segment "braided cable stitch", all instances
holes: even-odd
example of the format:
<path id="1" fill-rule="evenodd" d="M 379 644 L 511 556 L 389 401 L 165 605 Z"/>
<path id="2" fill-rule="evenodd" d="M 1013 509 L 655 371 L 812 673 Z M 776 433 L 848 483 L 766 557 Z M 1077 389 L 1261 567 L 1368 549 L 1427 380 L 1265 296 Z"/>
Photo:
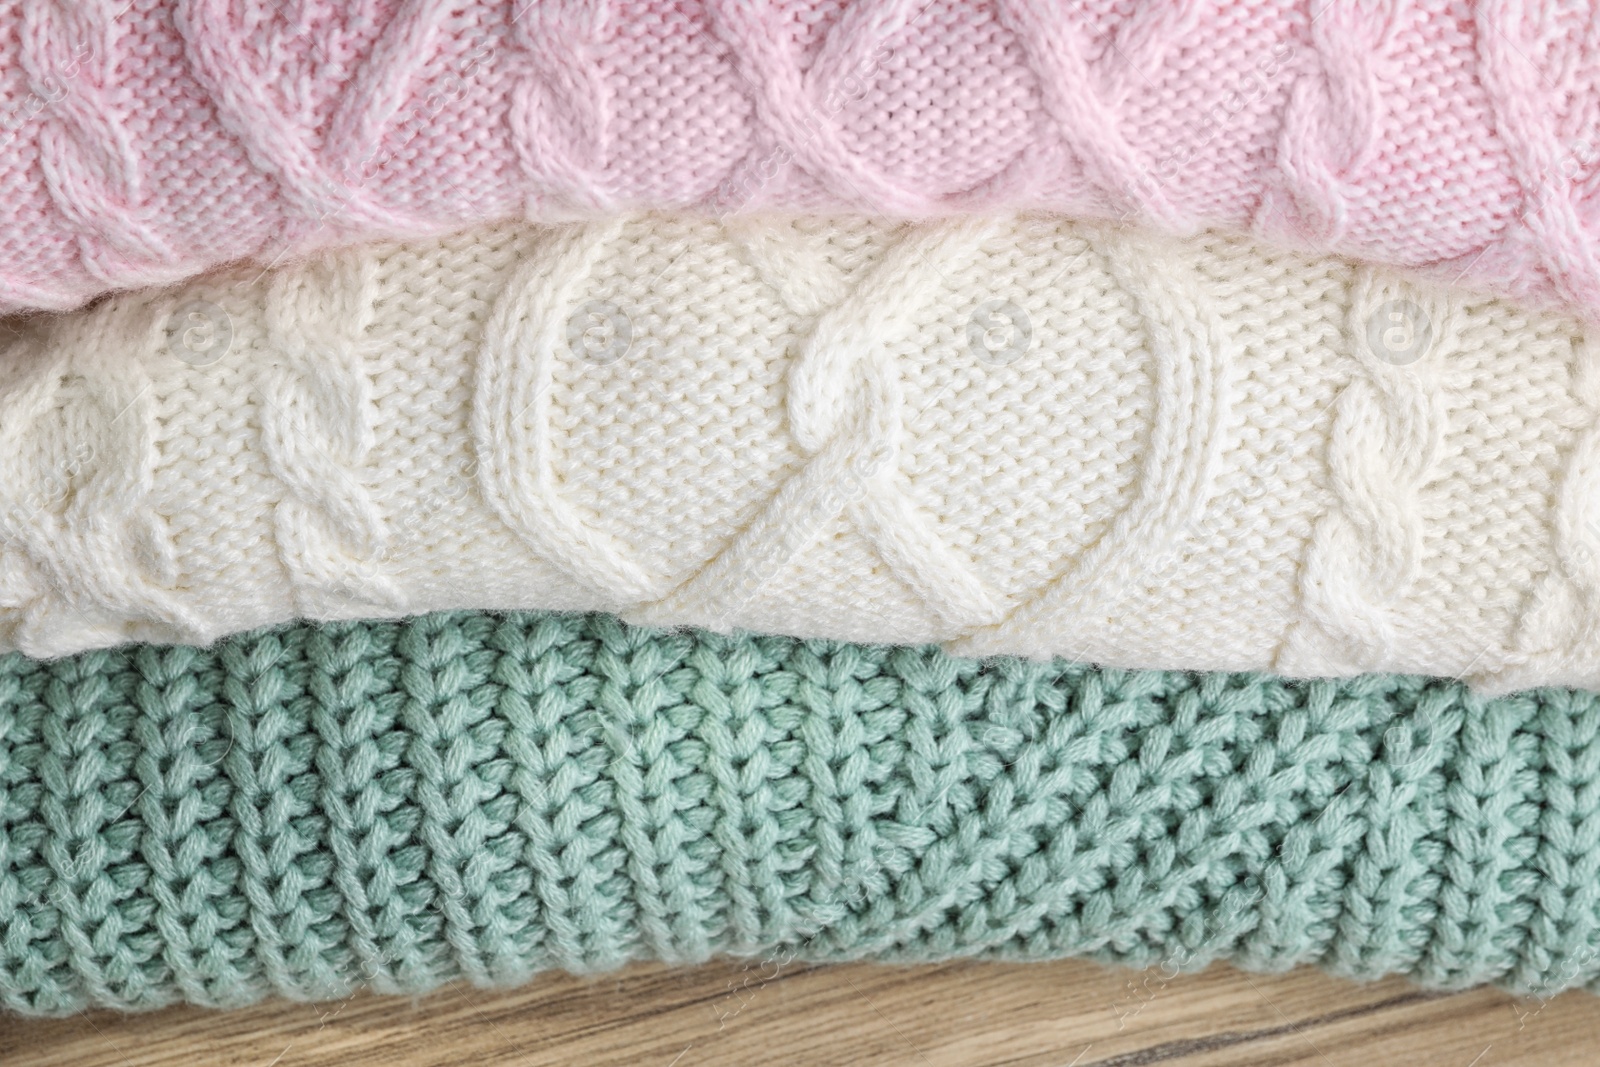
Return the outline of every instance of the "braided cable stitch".
<path id="1" fill-rule="evenodd" d="M 0 640 L 39 655 L 137 640 L 198 641 L 299 617 L 342 618 L 490 607 L 612 611 L 639 622 L 841 639 L 947 643 L 968 653 L 1070 656 L 1111 666 L 1283 670 L 1299 677 L 1381 670 L 1462 674 L 1488 686 L 1600 683 L 1600 669 L 1585 655 L 1537 657 L 1522 632 L 1529 593 L 1575 564 L 1570 532 L 1587 485 L 1584 435 L 1594 420 L 1579 320 L 1424 286 L 1339 260 L 1302 258 L 1213 233 L 1183 240 L 1044 217 L 967 217 L 911 224 L 855 219 L 712 220 L 647 214 L 551 227 L 494 226 L 434 242 L 333 251 L 256 276 L 250 267 L 167 292 L 126 295 L 30 329 L 0 411 L 18 489 L 50 482 L 87 439 L 131 478 L 73 500 L 138 534 L 73 554 L 45 514 L 16 526 L 32 571 L 10 550 Z M 191 362 L 173 323 L 198 303 L 236 343 L 225 353 Z M 95 403 L 54 403 L 40 390 L 65 366 Z M 1421 340 L 1414 351 L 1392 338 L 1394 319 Z"/>
<path id="2" fill-rule="evenodd" d="M 161 282 L 248 257 L 271 260 L 341 242 L 447 234 L 480 222 L 521 218 L 550 222 L 625 209 L 691 209 L 710 215 L 825 209 L 919 217 L 1014 208 L 1129 220 L 1168 232 L 1253 231 L 1277 243 L 1398 266 L 1532 301 L 1564 301 L 1586 316 L 1600 315 L 1600 266 L 1589 208 L 1596 179 L 1593 15 L 1561 4 L 1466 0 L 1424 7 L 1383 0 L 1248 0 L 1242 4 L 923 0 L 547 0 L 374 0 L 281 4 L 274 0 L 56 0 L 12 5 L 0 18 L 0 75 L 5 81 L 0 191 L 15 208 L 0 225 L 0 311 L 75 307 L 108 289 Z M 159 116 L 134 103 L 164 100 Z"/>
<path id="3" fill-rule="evenodd" d="M 1348 184 L 1372 159 L 1385 107 L 1390 105 L 1394 57 L 1388 53 L 1401 11 L 1392 0 L 1358 0 L 1352 3 L 1315 3 L 1308 31 L 1321 73 L 1296 79 L 1284 115 L 1277 147 L 1278 168 L 1254 219 L 1256 232 L 1278 239 L 1292 240 L 1307 234 L 1324 247 L 1340 244 L 1346 235 L 1350 212 Z"/>
<path id="4" fill-rule="evenodd" d="M 0 392 L 0 439 L 6 471 L 0 485 L 0 618 L 11 626 L 13 646 L 35 655 L 58 655 L 89 643 L 120 640 L 150 628 L 181 641 L 205 634 L 198 615 L 175 594 L 179 567 L 164 517 L 149 504 L 159 457 L 149 379 L 138 366 L 123 366 L 107 377 L 106 362 L 118 362 L 117 346 L 133 338 L 152 348 L 160 320 L 151 308 L 125 306 L 103 316 L 85 317 L 65 325 L 73 340 L 56 353 L 42 353 L 26 332 L 12 344 L 25 356 Z"/>
<path id="5" fill-rule="evenodd" d="M 274 517 L 276 539 L 295 592 L 297 612 L 306 615 L 327 614 L 339 601 L 354 601 L 394 608 L 400 593 L 386 577 L 367 566 L 385 552 L 386 522 L 373 503 L 371 491 L 350 471 L 363 469 L 373 446 L 371 384 L 364 356 L 376 286 L 376 265 L 370 258 L 335 255 L 308 271 L 277 274 L 265 300 L 269 352 L 251 357 L 260 363 L 258 393 L 261 405 L 262 450 L 272 471 L 290 492 L 277 506 Z"/>
<path id="6" fill-rule="evenodd" d="M 186 272 L 153 221 L 139 157 L 127 128 L 127 97 L 116 92 L 116 71 L 111 61 L 125 27 L 118 22 L 112 0 L 92 0 L 83 4 L 51 3 L 23 5 L 22 60 L 34 85 L 54 87 L 56 99 L 39 120 L 38 163 L 51 198 L 76 235 L 82 266 L 102 284 L 111 288 L 174 281 Z"/>
<path id="7" fill-rule="evenodd" d="M 597 70 L 592 53 L 608 12 L 608 0 L 559 0 L 527 6 L 512 24 L 513 39 L 525 50 L 529 71 L 512 95 L 510 115 L 517 157 L 530 178 L 574 206 L 599 212 L 609 204 L 603 173 L 608 156 L 607 125 L 613 89 Z M 539 205 L 530 200 L 527 216 L 538 217 Z M 593 137 L 594 143 L 582 144 L 583 137 Z"/>
<path id="8" fill-rule="evenodd" d="M 1340 504 L 1318 522 L 1303 573 L 1301 590 L 1311 616 L 1288 637 L 1277 667 L 1300 676 L 1344 670 L 1381 659 L 1400 639 L 1387 606 L 1402 599 L 1421 569 L 1426 522 L 1421 510 L 1424 489 L 1440 459 L 1447 427 L 1447 397 L 1436 372 L 1462 334 L 1461 315 L 1448 294 L 1423 293 L 1376 278 L 1365 270 L 1358 277 L 1345 336 L 1361 371 L 1339 395 L 1329 450 L 1330 477 Z"/>
<path id="9" fill-rule="evenodd" d="M 321 82 L 327 60 L 321 50 L 342 42 L 326 40 L 327 28 L 279 23 L 277 5 L 238 4 L 231 0 L 191 0 L 171 12 L 181 31 L 193 77 L 214 104 L 220 122 L 240 143 L 253 165 L 275 178 L 283 202 L 304 219 L 388 235 L 417 234 L 438 228 L 416 213 L 385 202 L 365 180 L 365 164 L 371 159 L 385 119 L 398 110 L 411 74 L 426 61 L 425 51 L 436 37 L 434 24 L 446 5 L 440 0 L 411 0 L 378 6 L 391 9 L 382 21 L 384 37 L 372 43 L 364 65 Z M 320 145 L 305 102 L 326 94 L 334 95 L 332 122 Z M 368 23 L 360 17 L 369 3 L 353 8 L 351 32 L 359 35 Z M 312 61 L 298 70 L 286 69 L 292 56 L 307 51 Z M 325 37 L 320 47 L 312 38 Z"/>

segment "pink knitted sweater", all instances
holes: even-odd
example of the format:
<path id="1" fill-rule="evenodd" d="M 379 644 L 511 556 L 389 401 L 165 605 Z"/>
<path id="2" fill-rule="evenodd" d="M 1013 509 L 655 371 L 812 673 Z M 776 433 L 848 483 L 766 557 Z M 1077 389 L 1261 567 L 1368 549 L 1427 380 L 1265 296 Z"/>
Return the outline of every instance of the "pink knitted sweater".
<path id="1" fill-rule="evenodd" d="M 1600 167 L 1600 18 L 1585 4 L 1246 0 L 1215 5 L 1184 0 L 688 0 L 0 0 L 0 310 L 73 307 L 108 289 L 162 282 L 238 258 L 272 259 L 335 243 L 452 231 L 481 220 L 527 215 L 548 219 L 640 206 L 726 212 L 779 208 L 914 215 L 1023 207 L 1130 220 L 1171 231 L 1244 228 L 1281 243 L 1384 262 L 1542 302 L 1558 299 L 1600 318 Z"/>

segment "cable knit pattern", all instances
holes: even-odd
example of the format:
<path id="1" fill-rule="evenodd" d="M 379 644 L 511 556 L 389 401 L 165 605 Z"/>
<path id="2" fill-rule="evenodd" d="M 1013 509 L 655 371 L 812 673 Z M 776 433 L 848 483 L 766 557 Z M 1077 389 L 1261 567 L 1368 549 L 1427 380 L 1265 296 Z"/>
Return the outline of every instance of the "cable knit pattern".
<path id="1" fill-rule="evenodd" d="M 643 958 L 681 962 L 782 952 L 802 960 L 1092 957 L 1126 965 L 1198 970 L 1217 959 L 1273 972 L 1309 962 L 1357 979 L 1399 973 L 1431 988 L 1491 983 L 1540 999 L 1600 983 L 1600 845 L 1594 836 L 1600 697 L 1558 689 L 1490 700 L 1457 683 L 1387 675 L 1297 685 L 1272 676 L 1107 671 L 1058 662 L 954 659 L 936 650 L 632 629 L 607 616 L 461 614 L 251 632 L 210 648 L 140 646 L 47 662 L 0 656 L 0 1004 L 29 1015 L 347 996 L 358 989 L 414 994 L 457 981 L 506 986 L 551 968 L 592 971 Z"/>
<path id="2" fill-rule="evenodd" d="M 179 258 L 153 224 L 142 171 L 144 165 L 129 134 L 127 108 L 132 102 L 118 87 L 114 57 L 120 52 L 126 24 L 120 23 L 112 0 L 65 3 L 53 1 L 23 6 L 20 31 L 22 64 L 34 85 L 79 85 L 80 92 L 67 92 L 41 117 L 36 145 L 40 172 L 69 232 L 75 234 L 82 269 L 104 286 L 113 288 L 175 280 L 183 271 Z"/>
<path id="3" fill-rule="evenodd" d="M 981 648 L 1004 639 L 1004 631 L 1024 631 L 1034 626 L 1049 626 L 1065 639 L 1094 630 L 1096 617 L 1116 603 L 1124 587 L 1157 576 L 1174 551 L 1186 551 L 1185 538 L 1203 519 L 1225 451 L 1234 343 L 1186 264 L 1158 262 L 1140 242 L 1114 233 L 1102 235 L 1096 246 L 1105 255 L 1112 279 L 1133 297 L 1148 330 L 1148 352 L 1154 367 L 1158 409 L 1141 469 L 1138 497 L 1117 516 L 1112 526 L 1043 593 L 994 630 L 958 644 L 957 648 Z"/>
<path id="4" fill-rule="evenodd" d="M 158 324 L 152 308 L 129 305 L 63 323 L 62 345 L 51 352 L 26 352 L 0 389 L 0 513 L 0 610 L 11 622 L 15 644 L 45 655 L 61 655 L 93 643 L 118 642 L 147 631 L 180 640 L 200 634 L 199 616 L 173 588 L 180 570 L 164 517 L 150 502 L 160 458 L 156 443 L 158 429 L 148 376 L 138 363 L 116 366 L 129 342 L 154 350 Z"/>
<path id="5" fill-rule="evenodd" d="M 1383 650 L 1401 643 L 1390 607 L 1402 601 L 1421 571 L 1425 545 L 1424 491 L 1438 463 L 1447 427 L 1447 397 L 1437 370 L 1453 353 L 1465 326 L 1457 302 L 1447 294 L 1422 294 L 1378 278 L 1365 269 L 1357 275 L 1346 331 L 1362 371 L 1337 399 L 1328 456 L 1330 479 L 1339 504 L 1318 521 L 1302 572 L 1302 598 L 1309 616 L 1293 633 L 1277 664 L 1294 675 L 1335 673 L 1383 656 Z M 1407 337 L 1399 349 L 1417 345 L 1416 360 L 1397 366 L 1393 346 L 1384 346 L 1385 331 L 1409 331 L 1419 324 L 1425 334 Z"/>
<path id="6" fill-rule="evenodd" d="M 492 310 L 481 353 L 472 427 L 479 463 L 481 490 L 501 520 L 523 537 L 532 552 L 558 563 L 608 602 L 630 603 L 655 598 L 661 583 L 628 557 L 627 548 L 603 531 L 595 530 L 561 497 L 554 468 L 551 387 L 558 344 L 567 344 L 566 326 L 573 313 L 570 294 L 590 272 L 605 243 L 622 227 L 621 220 L 550 233 L 550 248 L 531 258 L 511 276 Z"/>
<path id="7" fill-rule="evenodd" d="M 1594 175 L 1585 175 L 1585 182 L 1574 182 L 1574 146 L 1564 142 L 1560 110 L 1541 105 L 1551 81 L 1537 63 L 1568 44 L 1559 37 L 1565 26 L 1506 0 L 1492 0 L 1480 8 L 1478 38 L 1481 75 L 1495 108 L 1495 121 L 1522 193 L 1526 232 L 1502 235 L 1501 242 L 1512 245 L 1511 256 L 1533 257 L 1548 272 L 1565 298 L 1584 308 L 1600 307 L 1600 262 L 1589 227 L 1593 212 L 1584 202 L 1593 189 Z M 1595 54 L 1595 32 L 1592 21 L 1600 15 L 1590 11 L 1591 27 L 1576 39 L 1590 57 Z M 1581 112 L 1587 126 L 1595 116 Z"/>
<path id="8" fill-rule="evenodd" d="M 366 466 L 376 435 L 371 424 L 372 388 L 364 363 L 365 332 L 371 322 L 377 270 L 372 257 L 332 256 L 323 264 L 275 276 L 266 294 L 265 323 L 270 352 L 258 368 L 262 451 L 272 472 L 290 492 L 275 508 L 274 529 L 284 566 L 295 588 L 297 614 L 326 614 L 330 597 L 366 601 L 382 607 L 396 607 L 399 595 L 392 582 L 369 566 L 386 548 L 385 522 L 357 474 Z"/>
<path id="9" fill-rule="evenodd" d="M 85 312 L 27 322 L 3 359 L 15 383 L 0 396 L 8 486 L 23 494 L 79 464 L 78 444 L 94 442 L 97 459 L 35 516 L 14 507 L 7 575 L 0 641 L 47 656 L 133 639 L 195 641 L 302 616 L 342 618 L 470 607 L 606 610 L 655 624 L 905 643 L 942 642 L 974 654 L 1066 655 L 1111 666 L 1281 670 L 1300 677 L 1386 670 L 1468 676 L 1487 686 L 1600 683 L 1567 589 L 1592 590 L 1594 384 L 1579 320 L 1415 284 L 1344 260 L 1302 258 L 1215 234 L 1182 241 L 1051 218 L 972 217 L 922 223 L 638 216 L 585 224 L 496 226 L 436 242 L 332 252 L 264 274 L 244 268 L 169 292 L 116 296 Z"/>
<path id="10" fill-rule="evenodd" d="M 1348 184 L 1369 163 L 1376 145 L 1397 64 L 1389 53 L 1400 12 L 1393 0 L 1360 0 L 1354 3 L 1315 3 L 1307 34 L 1320 71 L 1297 79 L 1286 106 L 1277 144 L 1277 172 L 1268 186 L 1256 218 L 1257 231 L 1274 238 L 1338 247 L 1344 241 L 1349 223 Z"/>
<path id="11" fill-rule="evenodd" d="M 603 176 L 608 156 L 608 137 L 613 87 L 599 72 L 596 51 L 599 37 L 604 28 L 610 0 L 560 0 L 526 6 L 511 24 L 511 36 L 526 54 L 527 68 L 513 92 L 509 116 L 513 137 L 512 143 L 528 180 L 554 200 L 597 212 L 609 206 L 610 199 Z M 526 207 L 528 218 L 538 217 L 542 209 L 554 215 L 559 208 L 546 208 L 535 198 Z"/>
<path id="12" fill-rule="evenodd" d="M 276 5 L 237 4 L 230 0 L 198 0 L 173 7 L 172 14 L 183 38 L 192 75 L 215 108 L 222 126 L 234 136 L 252 163 L 273 178 L 288 209 L 298 216 L 380 234 L 419 233 L 439 226 L 385 200 L 368 185 L 369 167 L 382 140 L 386 119 L 409 105 L 409 76 L 430 59 L 429 44 L 445 28 L 438 23 L 445 5 L 439 0 L 409 0 L 381 5 L 359 4 L 345 11 L 351 37 L 359 37 L 367 25 L 383 25 L 380 37 L 369 42 L 343 40 L 340 32 L 319 44 L 315 39 L 331 27 L 313 27 L 310 10 L 301 11 L 301 23 L 281 18 Z M 318 143 L 315 119 L 306 104 L 329 97 L 327 136 Z M 350 56 L 362 43 L 370 49 L 362 61 Z M 306 63 L 302 70 L 283 69 L 294 58 Z M 375 5 L 386 13 L 369 23 Z"/>
<path id="13" fill-rule="evenodd" d="M 158 283 L 252 256 L 262 261 L 363 240 L 434 236 L 494 220 L 560 221 L 623 209 L 692 209 L 713 215 L 825 209 L 920 217 L 1015 208 L 1130 220 L 1179 235 L 1215 228 L 1254 233 L 1301 250 L 1345 255 L 1532 302 L 1563 301 L 1586 317 L 1600 316 L 1600 257 L 1592 214 L 1600 138 L 1596 14 L 1582 6 L 1477 0 L 1414 6 L 1379 0 L 1055 4 L 1037 0 L 547 0 L 374 0 L 281 4 L 274 0 L 14 0 L 0 5 L 0 153 L 0 310 L 73 308 L 106 289 Z"/>
<path id="14" fill-rule="evenodd" d="M 1081 161 L 1086 176 L 1108 196 L 1112 208 L 1165 228 L 1182 229 L 1189 224 L 1171 201 L 1167 189 L 1150 175 L 1151 166 L 1140 146 L 1130 143 L 1122 119 L 1123 108 L 1140 87 L 1159 77 L 1161 64 L 1195 28 L 1202 5 L 1187 0 L 1154 6 L 1119 25 L 1098 55 L 1086 29 L 1062 18 L 1059 8 L 1036 0 L 999 4 L 996 12 L 1015 38 L 1036 75 L 1043 117 L 1037 136 L 1048 146 L 1061 145 L 1066 153 L 1044 149 L 1025 152 L 1013 168 L 1025 175 L 1023 188 L 1036 196 L 1039 183 L 1051 179 L 1072 157 Z"/>

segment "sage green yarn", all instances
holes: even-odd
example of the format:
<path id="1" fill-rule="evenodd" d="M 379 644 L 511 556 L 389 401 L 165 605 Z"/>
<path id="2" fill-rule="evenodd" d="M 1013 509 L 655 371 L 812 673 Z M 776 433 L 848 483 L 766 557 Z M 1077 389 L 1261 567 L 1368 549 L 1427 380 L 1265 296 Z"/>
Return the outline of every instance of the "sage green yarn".
<path id="1" fill-rule="evenodd" d="M 331 999 L 358 987 L 416 993 L 459 978 L 481 985 L 513 984 L 547 967 L 595 971 L 638 958 L 693 961 L 724 953 L 810 960 L 1089 957 L 1194 970 L 1219 957 L 1256 970 L 1312 963 L 1359 978 L 1399 972 L 1433 988 L 1492 982 L 1539 996 L 1596 981 L 1600 960 L 1600 705 L 1593 694 L 1548 690 L 1489 700 L 1448 682 L 1388 676 L 1302 685 L 1262 676 L 1105 671 L 1063 663 L 962 660 L 931 650 L 630 629 L 609 616 L 446 614 L 393 623 L 303 625 L 242 636 L 208 649 L 141 646 L 47 662 L 0 657 L 0 997 L 11 1011 L 58 1015 L 93 1006 L 240 1005 L 271 995 Z"/>

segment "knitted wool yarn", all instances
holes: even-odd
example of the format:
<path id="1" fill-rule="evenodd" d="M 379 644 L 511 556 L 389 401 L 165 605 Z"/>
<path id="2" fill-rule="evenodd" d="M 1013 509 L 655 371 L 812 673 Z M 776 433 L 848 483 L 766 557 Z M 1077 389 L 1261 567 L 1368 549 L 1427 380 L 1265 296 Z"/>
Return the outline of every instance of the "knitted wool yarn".
<path id="1" fill-rule="evenodd" d="M 552 228 L 501 226 L 433 243 L 350 250 L 262 275 L 253 268 L 166 292 L 118 296 L 84 312 L 27 324 L 0 358 L 0 642 L 45 657 L 137 639 L 190 643 L 297 618 L 393 617 L 441 609 L 607 610 L 652 623 L 1070 658 L 1125 668 L 1272 669 L 1297 677 L 1395 671 L 1475 678 L 1496 689 L 1555 683 L 1600 686 L 1600 346 L 1572 320 L 1413 285 L 1345 261 L 1307 259 L 1212 235 L 1178 242 L 1051 219 L 966 219 L 897 227 L 860 220 L 727 222 L 648 216 Z"/>
<path id="2" fill-rule="evenodd" d="M 138 647 L 47 662 L 0 656 L 0 1003 L 25 1014 L 342 996 L 357 988 L 416 993 L 460 978 L 479 985 L 515 983 L 544 968 L 604 969 L 638 958 L 693 962 L 718 954 L 803 960 L 1091 957 L 1186 971 L 1220 958 L 1261 971 L 1312 963 L 1355 978 L 1401 973 L 1435 988 L 1492 982 L 1539 997 L 1600 981 L 1600 697 L 1557 689 L 1489 700 L 1452 683 L 1391 676 L 1298 685 L 1263 676 L 1104 672 L 1066 664 L 955 659 L 935 650 L 634 630 L 605 617 L 465 614 L 254 633 L 211 649 Z"/>
<path id="3" fill-rule="evenodd" d="M 1600 252 L 1593 194 L 1600 169 L 1600 57 L 1592 5 L 1492 0 L 1427 4 L 1260 0 L 1230 3 L 1010 0 L 449 0 L 7 0 L 0 16 L 0 309 L 69 308 L 104 290 L 163 282 L 227 261 L 362 239 L 432 236 L 476 222 L 613 212 L 626 206 L 709 211 L 844 209 L 916 217 L 1009 206 L 1134 220 L 1168 231 L 1247 230 L 1295 246 L 1406 266 L 1600 314 Z"/>

